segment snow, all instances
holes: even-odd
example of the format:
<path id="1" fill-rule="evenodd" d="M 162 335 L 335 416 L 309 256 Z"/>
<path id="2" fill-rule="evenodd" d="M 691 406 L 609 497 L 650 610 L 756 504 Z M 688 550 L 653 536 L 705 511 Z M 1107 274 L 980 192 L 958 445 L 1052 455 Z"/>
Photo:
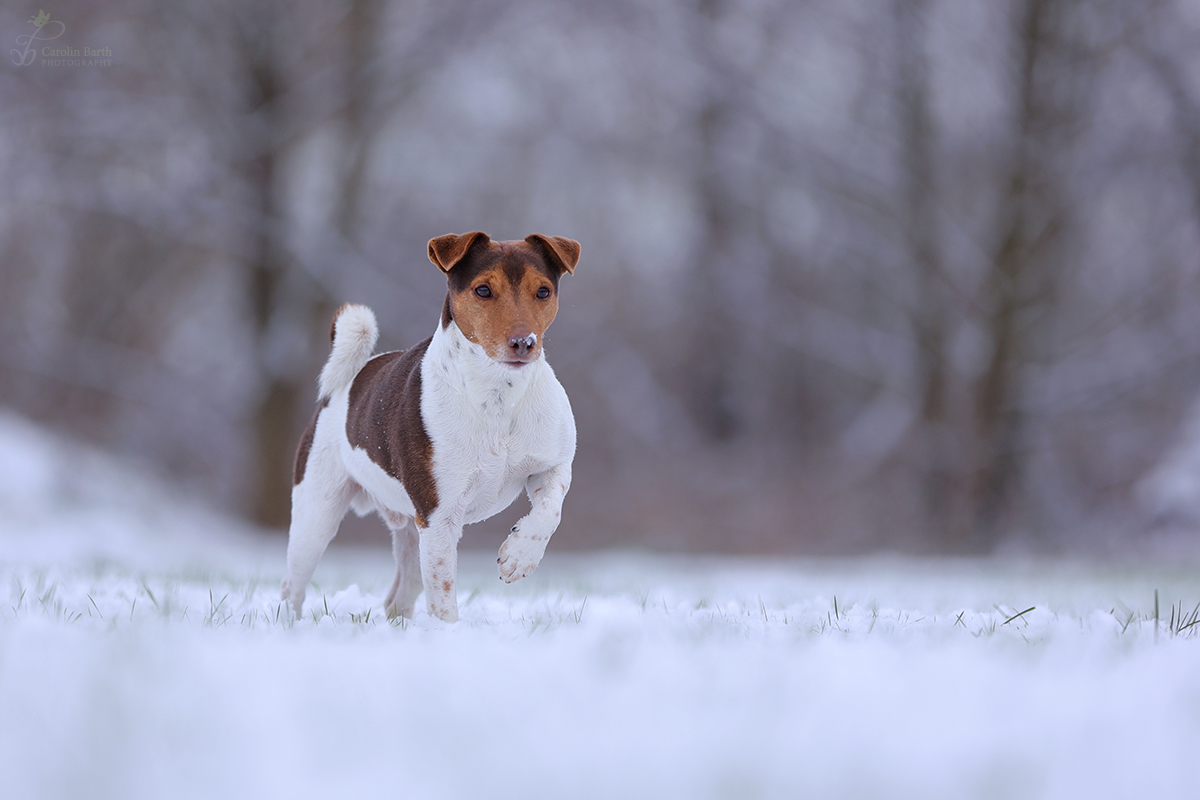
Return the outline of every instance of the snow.
<path id="1" fill-rule="evenodd" d="M 461 623 L 448 626 L 427 616 L 396 626 L 378 614 L 392 574 L 385 537 L 376 549 L 333 548 L 319 569 L 302 620 L 287 621 L 278 597 L 285 545 L 202 509 L 159 482 L 13 418 L 0 417 L 0 793 L 23 798 L 295 797 L 520 798 L 1012 798 L 1195 797 L 1192 756 L 1200 742 L 1200 625 L 1186 627 L 1200 594 L 1200 574 L 1185 564 L 1122 566 L 1063 561 L 897 559 L 791 561 L 556 552 L 553 541 L 538 573 L 510 587 L 497 580 L 494 553 L 464 552 L 460 585 Z"/>
<path id="2" fill-rule="evenodd" d="M 178 563 L 202 564 L 236 562 L 255 538 L 256 531 L 247 524 L 219 515 L 176 490 L 173 486 L 107 454 L 60 437 L 0 408 L 0 562 L 58 564 L 67 561 L 113 561 L 132 566 L 167 566 Z"/>

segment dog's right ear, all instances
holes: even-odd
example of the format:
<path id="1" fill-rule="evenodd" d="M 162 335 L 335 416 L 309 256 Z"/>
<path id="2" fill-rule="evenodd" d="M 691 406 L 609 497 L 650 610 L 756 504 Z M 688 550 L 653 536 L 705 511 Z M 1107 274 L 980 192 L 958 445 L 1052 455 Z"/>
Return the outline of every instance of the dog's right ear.
<path id="1" fill-rule="evenodd" d="M 463 258 L 475 242 L 480 242 L 486 245 L 490 240 L 487 234 L 478 231 L 464 234 L 449 234 L 432 238 L 428 244 L 428 254 L 431 261 L 445 273 L 449 273 Z"/>

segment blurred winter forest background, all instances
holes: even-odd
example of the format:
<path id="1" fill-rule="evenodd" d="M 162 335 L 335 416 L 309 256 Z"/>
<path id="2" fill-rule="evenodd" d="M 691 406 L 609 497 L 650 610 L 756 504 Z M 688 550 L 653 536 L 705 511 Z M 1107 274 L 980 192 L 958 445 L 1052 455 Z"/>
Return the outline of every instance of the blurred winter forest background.
<path id="1" fill-rule="evenodd" d="M 66 30 L 53 45 L 109 50 L 107 65 L 17 64 L 18 38 L 34 32 L 37 3 L 7 4 L 0 15 L 7 56 L 0 83 L 0 405 L 146 464 L 223 506 L 270 526 L 286 525 L 293 449 L 312 408 L 332 311 L 345 300 L 368 301 L 380 316 L 383 349 L 405 348 L 434 331 L 446 285 L 424 254 L 431 236 L 480 229 L 504 240 L 538 232 L 577 238 L 584 251 L 576 276 L 566 278 L 547 352 L 575 407 L 580 433 L 575 482 L 554 547 L 638 546 L 666 550 L 772 553 L 988 552 L 1014 544 L 1055 551 L 1138 546 L 1168 529 L 1189 537 L 1200 515 L 1200 2 L 1097 0 L 566 0 L 62 2 L 45 9 Z M 497 545 L 506 528 L 497 528 L 463 545 Z"/>

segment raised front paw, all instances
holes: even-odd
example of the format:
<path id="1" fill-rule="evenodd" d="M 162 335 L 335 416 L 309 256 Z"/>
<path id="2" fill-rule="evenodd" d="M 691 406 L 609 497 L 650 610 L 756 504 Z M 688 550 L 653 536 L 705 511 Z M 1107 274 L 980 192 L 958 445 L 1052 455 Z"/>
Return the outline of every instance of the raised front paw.
<path id="1" fill-rule="evenodd" d="M 537 567 L 545 551 L 547 539 L 537 539 L 521 535 L 519 524 L 513 527 L 512 532 L 501 546 L 497 561 L 501 579 L 508 583 L 514 582 L 530 575 Z"/>

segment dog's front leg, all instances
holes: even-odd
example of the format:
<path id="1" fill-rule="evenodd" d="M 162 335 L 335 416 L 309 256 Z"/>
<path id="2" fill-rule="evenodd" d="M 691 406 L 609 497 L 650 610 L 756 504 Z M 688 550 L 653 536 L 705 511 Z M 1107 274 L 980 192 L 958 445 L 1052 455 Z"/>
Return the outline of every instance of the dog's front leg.
<path id="1" fill-rule="evenodd" d="M 562 504 L 571 482 L 571 465 L 567 463 L 530 476 L 526 482 L 526 490 L 532 506 L 530 513 L 518 521 L 501 547 L 497 561 L 501 578 L 508 584 L 521 579 L 534 572 L 542 558 L 549 540 L 559 524 Z"/>
<path id="2" fill-rule="evenodd" d="M 456 622 L 458 618 L 456 591 L 457 559 L 457 545 L 462 533 L 462 525 L 450 518 L 430 522 L 427 527 L 419 528 L 419 545 L 422 580 L 430 614 L 446 622 Z"/>

